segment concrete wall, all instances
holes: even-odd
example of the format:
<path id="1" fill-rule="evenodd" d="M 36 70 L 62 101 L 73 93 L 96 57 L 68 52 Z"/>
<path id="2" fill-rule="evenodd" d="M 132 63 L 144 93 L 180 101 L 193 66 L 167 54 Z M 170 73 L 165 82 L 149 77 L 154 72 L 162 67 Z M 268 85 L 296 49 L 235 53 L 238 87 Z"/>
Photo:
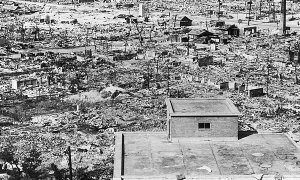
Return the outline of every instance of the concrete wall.
<path id="1" fill-rule="evenodd" d="M 12 89 L 18 90 L 16 89 L 20 88 L 18 86 L 18 81 L 16 80 L 12 80 L 11 83 Z"/>
<path id="2" fill-rule="evenodd" d="M 238 117 L 171 117 L 171 121 L 170 125 L 171 135 L 172 138 L 181 137 L 209 137 L 207 138 L 216 137 L 238 137 Z M 198 129 L 198 123 L 211 123 L 211 125 L 210 129 Z"/>
<path id="3" fill-rule="evenodd" d="M 254 175 L 212 175 L 192 176 L 184 176 L 187 178 L 184 180 L 256 180 L 260 179 L 263 180 L 279 180 L 280 178 L 280 176 L 272 175 L 252 174 Z M 123 177 L 122 180 L 177 180 L 176 176 L 174 175 L 175 176 L 171 176 L 143 177 Z M 300 175 L 296 174 L 298 175 L 281 175 L 283 176 L 282 180 L 299 180 L 300 176 Z M 121 180 L 121 177 L 120 179 L 117 180 Z"/>
<path id="4" fill-rule="evenodd" d="M 124 139 L 123 134 L 122 132 L 119 132 L 115 133 L 115 150 L 114 161 L 114 165 L 113 180 L 118 180 L 122 178 L 120 177 L 124 175 Z"/>

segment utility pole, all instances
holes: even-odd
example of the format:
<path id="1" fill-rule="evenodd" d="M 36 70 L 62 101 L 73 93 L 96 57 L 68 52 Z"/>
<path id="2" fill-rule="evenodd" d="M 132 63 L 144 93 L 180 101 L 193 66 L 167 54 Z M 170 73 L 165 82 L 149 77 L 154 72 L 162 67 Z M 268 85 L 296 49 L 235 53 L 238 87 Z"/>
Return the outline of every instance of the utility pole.
<path id="1" fill-rule="evenodd" d="M 170 83 L 169 85 L 170 78 L 169 67 L 169 63 L 167 63 L 167 71 L 168 75 L 167 79 L 168 77 L 167 84 L 167 96 L 170 97 L 170 87 L 169 89 Z"/>
<path id="2" fill-rule="evenodd" d="M 261 16 L 262 5 L 262 1 L 261 3 L 262 0 L 260 0 L 260 10 L 259 8 L 260 12 L 259 14 L 261 18 Z"/>
<path id="3" fill-rule="evenodd" d="M 95 26 L 92 30 L 93 38 L 95 50 L 95 54 L 97 52 L 96 39 L 96 30 Z"/>
<path id="4" fill-rule="evenodd" d="M 270 21 L 271 7 L 271 0 L 268 0 L 269 12 L 268 10 L 269 21 Z"/>
<path id="5" fill-rule="evenodd" d="M 299 61 L 298 62 L 296 61 L 294 61 L 295 67 L 295 84 L 298 84 L 297 70 L 297 63 L 299 63 Z M 299 54 L 300 46 L 298 41 L 295 47 L 295 49 L 299 50 L 298 51 L 298 60 L 299 60 Z"/>
<path id="6" fill-rule="evenodd" d="M 147 87 L 148 85 L 148 91 L 150 88 L 150 59 L 148 62 L 148 66 L 147 71 L 148 69 L 147 73 L 148 79 Z"/>
<path id="7" fill-rule="evenodd" d="M 24 23 L 22 23 L 21 31 L 22 41 L 23 42 L 25 42 L 25 32 Z"/>
<path id="8" fill-rule="evenodd" d="M 154 64 L 156 61 L 156 76 L 155 74 L 156 84 L 158 81 L 158 63 L 159 57 L 154 57 Z"/>
<path id="9" fill-rule="evenodd" d="M 272 3 L 273 9 L 272 7 L 273 18 L 274 22 L 276 20 L 275 9 L 275 1 L 273 0 L 273 5 Z"/>
<path id="10" fill-rule="evenodd" d="M 250 75 L 249 74 L 246 81 L 247 93 L 249 89 L 249 81 Z"/>
<path id="11" fill-rule="evenodd" d="M 270 52 L 272 49 L 272 45 L 270 42 L 269 47 L 270 48 L 268 52 L 268 57 L 267 62 L 268 60 L 267 65 L 267 83 L 266 92 L 268 98 L 269 92 L 269 88 L 270 74 L 270 69 L 269 71 L 270 65 Z"/>
<path id="12" fill-rule="evenodd" d="M 270 72 L 269 74 L 270 60 L 270 54 L 268 57 L 267 71 L 267 83 L 266 92 L 268 97 L 268 94 L 269 90 L 268 92 L 269 86 L 269 78 Z"/>
<path id="13" fill-rule="evenodd" d="M 25 21 L 23 16 L 22 20 L 21 24 L 22 22 L 22 27 L 21 31 L 22 35 L 22 42 L 25 42 L 25 31 L 26 31 L 24 27 Z M 25 11 L 24 10 L 23 15 L 25 15 Z"/>
<path id="14" fill-rule="evenodd" d="M 87 51 L 86 53 L 87 50 L 86 47 L 87 49 L 88 36 L 88 28 L 86 26 L 86 36 L 85 40 L 86 38 L 85 47 L 85 57 L 86 55 Z"/>
<path id="15" fill-rule="evenodd" d="M 282 16 L 281 14 L 282 29 L 282 35 L 286 35 L 286 0 L 282 0 L 281 5 L 281 10 Z"/>
<path id="16" fill-rule="evenodd" d="M 159 58 L 153 58 L 156 59 L 156 70 L 158 76 L 158 70 L 159 66 L 158 68 L 159 62 Z"/>
<path id="17" fill-rule="evenodd" d="M 177 14 L 176 14 L 174 18 L 174 28 L 176 26 Z"/>
<path id="18" fill-rule="evenodd" d="M 189 56 L 189 36 L 188 34 L 188 38 L 187 51 L 187 56 Z"/>
<path id="19" fill-rule="evenodd" d="M 71 155 L 71 149 L 69 145 L 67 151 L 68 155 L 69 163 L 68 162 L 69 166 L 70 180 L 72 180 L 72 168 Z"/>
<path id="20" fill-rule="evenodd" d="M 298 84 L 297 69 L 297 64 L 295 62 L 295 84 Z"/>
<path id="21" fill-rule="evenodd" d="M 220 20 L 220 7 L 222 4 L 221 0 L 218 0 L 218 20 Z"/>
<path id="22" fill-rule="evenodd" d="M 248 21 L 248 27 L 250 24 L 250 16 L 252 4 L 252 0 L 251 0 L 246 4 L 249 4 L 250 8 L 249 6 L 249 10 Z"/>

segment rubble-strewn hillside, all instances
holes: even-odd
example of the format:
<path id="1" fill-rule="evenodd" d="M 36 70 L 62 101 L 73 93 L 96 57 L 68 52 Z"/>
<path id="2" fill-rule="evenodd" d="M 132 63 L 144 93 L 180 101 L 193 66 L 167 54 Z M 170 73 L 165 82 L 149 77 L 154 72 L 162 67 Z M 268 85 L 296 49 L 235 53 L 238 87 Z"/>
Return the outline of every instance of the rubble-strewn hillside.
<path id="1" fill-rule="evenodd" d="M 238 108 L 242 115 L 239 119 L 239 130 L 251 132 L 287 132 L 295 142 L 300 142 L 299 108 L 299 56 L 299 4 L 291 4 L 287 24 L 291 29 L 286 37 L 281 35 L 277 15 L 278 5 L 274 5 L 275 17 L 269 17 L 267 3 L 263 3 L 261 9 L 253 3 L 253 19 L 247 20 L 248 9 L 243 2 L 224 1 L 219 11 L 223 13 L 218 17 L 218 3 L 209 1 L 154 1 L 144 2 L 144 9 L 139 9 L 138 2 L 88 2 L 73 5 L 71 1 L 0 1 L 0 8 L 0 140 L 0 173 L 6 173 L 14 177 L 32 178 L 28 172 L 36 172 L 40 178 L 53 177 L 60 179 L 69 174 L 69 161 L 66 149 L 70 146 L 73 175 L 78 179 L 112 179 L 114 148 L 114 133 L 120 131 L 165 131 L 167 118 L 165 101 L 167 97 L 178 98 L 230 98 Z M 21 166 L 32 163 L 36 165 L 23 170 Z"/>

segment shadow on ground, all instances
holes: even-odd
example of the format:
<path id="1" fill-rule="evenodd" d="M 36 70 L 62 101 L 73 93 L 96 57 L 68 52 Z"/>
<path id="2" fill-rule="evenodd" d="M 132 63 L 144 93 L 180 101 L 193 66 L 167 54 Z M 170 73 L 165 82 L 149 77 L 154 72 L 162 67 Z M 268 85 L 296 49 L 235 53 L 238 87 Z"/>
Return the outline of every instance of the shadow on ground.
<path id="1" fill-rule="evenodd" d="M 238 138 L 239 140 L 248 136 L 253 135 L 251 134 L 255 134 L 259 133 L 255 130 L 250 130 L 246 131 L 238 131 Z"/>

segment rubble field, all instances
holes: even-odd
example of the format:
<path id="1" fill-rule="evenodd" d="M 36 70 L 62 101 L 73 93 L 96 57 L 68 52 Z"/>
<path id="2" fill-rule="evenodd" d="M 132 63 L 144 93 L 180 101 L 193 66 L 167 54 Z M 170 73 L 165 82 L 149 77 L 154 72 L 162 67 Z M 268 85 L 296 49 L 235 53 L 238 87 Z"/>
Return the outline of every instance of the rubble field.
<path id="1" fill-rule="evenodd" d="M 299 34 L 299 3 L 288 2 L 287 27 L 286 34 L 281 34 L 280 13 L 280 5 L 275 3 L 272 10 L 267 2 L 253 4 L 249 17 L 249 6 L 243 1 L 224 1 L 219 10 L 218 3 L 211 1 L 173 1 L 113 2 L 86 2 L 75 4 L 70 1 L 31 1 L 5 0 L 0 2 L 0 140 L 0 151 L 9 148 L 18 162 L 14 167 L 12 162 L 3 162 L 0 155 L 0 164 L 11 164 L 5 171 L 0 166 L 0 173 L 15 172 L 21 176 L 21 171 L 17 171 L 28 158 L 32 149 L 36 149 L 40 154 L 41 163 L 34 171 L 43 172 L 51 177 L 61 172 L 68 177 L 69 160 L 66 150 L 70 146 L 72 166 L 75 178 L 79 179 L 82 174 L 92 179 L 112 179 L 115 132 L 126 131 L 140 131 L 161 132 L 166 130 L 166 98 L 230 98 L 242 114 L 239 118 L 239 131 L 245 133 L 287 133 L 296 144 L 300 144 L 300 106 L 299 65 L 300 61 Z M 229 145 L 205 144 L 204 149 L 217 152 L 220 164 L 229 159 L 237 166 L 244 166 L 243 173 L 261 173 L 281 170 L 288 173 L 298 170 L 299 166 L 290 166 L 286 164 L 286 169 L 282 170 L 281 161 L 293 162 L 294 155 L 290 157 L 286 152 L 289 146 L 296 154 L 294 147 L 288 144 L 280 149 L 273 150 L 264 138 L 275 143 L 265 135 L 254 135 L 264 143 L 247 138 L 240 141 L 242 148 L 235 144 Z M 176 167 L 169 166 L 178 161 L 173 154 L 167 154 L 152 173 L 176 173 Z M 240 174 L 232 167 L 225 165 L 219 168 L 223 172 L 218 172 L 216 162 L 209 157 L 195 157 L 191 154 L 185 156 L 193 162 L 194 158 L 209 162 L 214 173 L 227 173 Z M 136 172 L 150 165 L 145 157 L 135 157 L 129 154 L 135 169 L 126 169 L 126 173 Z M 204 169 L 197 171 L 191 163 L 185 171 L 197 174 L 205 174 Z M 262 153 L 263 156 L 254 157 L 252 153 Z M 230 151 L 235 152 L 240 156 L 231 155 Z M 284 137 L 278 134 L 278 142 Z M 280 159 L 281 152 L 287 156 Z M 34 177 L 22 174 L 28 178 Z M 256 148 L 246 149 L 251 146 Z"/>

